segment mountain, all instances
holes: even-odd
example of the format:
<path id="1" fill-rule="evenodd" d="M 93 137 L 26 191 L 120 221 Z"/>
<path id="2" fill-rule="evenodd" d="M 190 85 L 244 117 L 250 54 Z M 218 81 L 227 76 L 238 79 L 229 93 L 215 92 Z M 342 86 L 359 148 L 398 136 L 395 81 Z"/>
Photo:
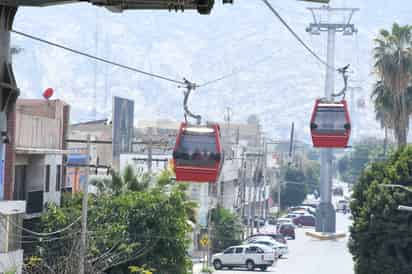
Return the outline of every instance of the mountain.
<path id="1" fill-rule="evenodd" d="M 325 67 L 311 56 L 259 0 L 247 1 L 237 0 L 234 5 L 216 5 L 210 16 L 202 16 L 193 11 L 181 13 L 162 11 L 129 11 L 119 14 L 85 4 L 75 4 L 45 8 L 20 8 L 15 21 L 15 29 L 56 42 L 127 65 L 180 80 L 184 77 L 199 84 L 239 70 L 234 76 L 206 87 L 195 90 L 190 99 L 190 106 L 194 112 L 199 112 L 208 120 L 222 120 L 226 107 L 231 107 L 234 121 L 243 121 L 251 114 L 259 114 L 265 131 L 274 137 L 287 137 L 292 120 L 296 123 L 298 138 L 307 140 L 309 135 L 308 123 L 314 100 L 324 94 Z M 12 44 L 20 47 L 24 50 L 13 58 L 16 77 L 23 97 L 40 97 L 43 89 L 53 86 L 57 97 L 71 104 L 73 121 L 84 121 L 94 118 L 93 109 L 97 112 L 96 118 L 110 116 L 112 94 L 135 99 L 136 120 L 144 119 L 171 118 L 179 120 L 183 118 L 182 91 L 175 84 L 155 79 L 116 67 L 100 63 L 17 35 L 12 35 Z M 375 136 L 382 133 L 374 118 L 373 108 L 369 98 L 374 78 L 372 71 L 372 57 L 373 39 L 380 28 L 388 28 L 396 21 L 402 24 L 411 23 L 412 3 L 402 0 L 387 1 L 383 0 L 335 0 L 332 5 L 339 7 L 357 7 L 361 10 L 354 15 L 353 20 L 359 30 L 358 34 L 352 37 L 344 37 L 338 33 L 336 44 L 336 66 L 342 66 L 350 63 L 354 72 L 351 76 L 351 86 L 360 86 L 362 90 L 356 91 L 353 100 L 349 95 L 349 101 L 353 103 L 355 131 L 357 136 Z M 290 0 L 273 2 L 274 6 L 299 35 L 321 56 L 326 56 L 326 35 L 310 36 L 304 30 L 313 19 L 304 2 Z M 356 103 L 360 98 L 366 101 L 366 108 L 357 108 Z M 340 76 L 336 75 L 336 90 L 342 87 Z M 95 81 L 98 96 L 94 100 Z"/>

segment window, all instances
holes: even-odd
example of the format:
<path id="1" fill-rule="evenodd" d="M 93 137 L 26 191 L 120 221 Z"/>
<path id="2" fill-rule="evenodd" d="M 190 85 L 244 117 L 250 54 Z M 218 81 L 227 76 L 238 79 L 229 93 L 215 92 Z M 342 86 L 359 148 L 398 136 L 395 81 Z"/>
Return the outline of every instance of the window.
<path id="1" fill-rule="evenodd" d="M 240 254 L 243 253 L 243 248 L 239 247 L 241 248 L 236 248 L 235 252 L 236 254 Z"/>
<path id="2" fill-rule="evenodd" d="M 341 107 L 318 107 L 316 115 L 315 122 L 318 126 L 316 130 L 320 133 L 324 133 L 326 134 L 331 133 L 335 133 L 346 132 L 344 127 L 347 122 L 346 117 L 345 110 Z"/>
<path id="3" fill-rule="evenodd" d="M 45 192 L 49 192 L 50 190 L 50 165 L 46 165 L 45 183 Z"/>
<path id="4" fill-rule="evenodd" d="M 57 192 L 60 191 L 61 185 L 61 165 L 57 165 L 56 170 L 56 182 L 55 189 Z"/>
<path id="5" fill-rule="evenodd" d="M 259 244 L 270 246 L 273 245 L 269 242 L 262 241 L 258 241 L 254 243 Z"/>
<path id="6" fill-rule="evenodd" d="M 246 254 L 253 254 L 257 253 L 257 247 L 250 247 L 246 249 Z"/>
<path id="7" fill-rule="evenodd" d="M 185 132 L 181 137 L 179 147 L 176 152 L 175 150 L 174 156 L 177 161 L 177 165 L 186 165 L 204 167 L 213 167 L 216 162 L 220 160 L 220 155 L 217 150 L 216 137 L 214 133 L 206 134 L 202 134 L 190 132 Z"/>
<path id="8" fill-rule="evenodd" d="M 235 249 L 233 248 L 229 248 L 225 250 L 224 253 L 225 254 L 233 254 L 233 253 Z"/>
<path id="9" fill-rule="evenodd" d="M 261 248 L 254 246 L 252 246 L 246 249 L 246 254 L 255 254 L 264 253 L 264 252 Z"/>

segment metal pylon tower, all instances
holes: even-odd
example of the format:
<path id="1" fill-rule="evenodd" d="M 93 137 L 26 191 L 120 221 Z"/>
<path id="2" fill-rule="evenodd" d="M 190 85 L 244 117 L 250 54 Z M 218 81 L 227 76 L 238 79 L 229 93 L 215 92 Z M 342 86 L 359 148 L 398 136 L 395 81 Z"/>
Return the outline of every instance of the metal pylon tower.
<path id="1" fill-rule="evenodd" d="M 323 32 L 327 32 L 327 63 L 326 70 L 325 91 L 324 95 L 326 99 L 331 100 L 335 89 L 335 47 L 336 33 L 339 32 L 345 35 L 350 36 L 357 32 L 357 28 L 351 23 L 354 13 L 359 10 L 355 8 L 332 8 L 329 6 L 325 6 L 318 8 L 308 8 L 312 14 L 314 22 L 309 25 L 306 31 L 313 35 L 319 35 Z M 332 169 L 333 149 L 321 149 L 320 194 L 320 204 L 317 212 L 316 231 L 324 233 L 336 233 L 336 214 L 332 202 Z"/>

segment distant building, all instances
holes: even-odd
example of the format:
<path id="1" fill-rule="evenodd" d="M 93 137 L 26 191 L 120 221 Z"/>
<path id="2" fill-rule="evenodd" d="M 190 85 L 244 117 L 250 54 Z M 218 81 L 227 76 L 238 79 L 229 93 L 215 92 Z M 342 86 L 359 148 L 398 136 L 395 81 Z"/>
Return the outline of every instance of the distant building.
<path id="1" fill-rule="evenodd" d="M 91 144 L 91 164 L 94 164 L 98 161 L 100 165 L 111 166 L 112 164 L 112 126 L 106 118 L 102 120 L 98 120 L 79 123 L 73 124 L 70 125 L 69 130 L 68 139 L 71 140 L 68 144 L 68 148 L 71 152 L 75 153 L 78 151 L 83 151 L 87 148 L 87 144 L 74 142 L 72 141 L 76 140 L 87 140 L 87 136 L 90 135 L 91 140 L 106 141 L 109 143 L 105 144 Z"/>
<path id="2" fill-rule="evenodd" d="M 120 171 L 124 170 L 126 166 L 130 166 L 134 168 L 136 174 L 143 174 L 149 172 L 149 158 L 147 154 L 137 153 L 130 153 L 126 154 L 120 154 Z M 158 174 L 165 170 L 169 167 L 170 162 L 172 159 L 172 154 L 156 154 L 152 155 L 151 159 L 151 173 Z"/>
<path id="3" fill-rule="evenodd" d="M 63 166 L 64 162 L 64 157 L 67 148 L 65 140 L 67 136 L 70 111 L 69 105 L 60 100 L 28 99 L 18 99 L 15 110 L 9 115 L 8 122 L 8 129 L 10 142 L 6 147 L 6 159 L 4 185 L 6 200 L 26 200 L 26 218 L 36 217 L 42 212 L 47 203 L 51 203 L 60 204 L 60 192 L 65 175 Z"/>

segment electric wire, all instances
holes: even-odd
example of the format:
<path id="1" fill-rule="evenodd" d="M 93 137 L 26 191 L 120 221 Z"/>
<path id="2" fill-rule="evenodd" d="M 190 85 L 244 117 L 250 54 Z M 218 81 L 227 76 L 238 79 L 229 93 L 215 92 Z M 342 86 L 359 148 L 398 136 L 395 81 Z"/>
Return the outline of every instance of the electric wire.
<path id="1" fill-rule="evenodd" d="M 303 40 L 293 29 L 277 11 L 269 2 L 268 0 L 262 0 L 262 1 L 271 11 L 287 29 L 308 52 L 317 60 L 324 65 L 335 70 L 337 69 L 333 67 L 332 67 L 314 51 L 311 47 L 306 44 Z"/>
<path id="2" fill-rule="evenodd" d="M 289 31 L 307 51 L 319 61 L 319 62 L 327 67 L 331 68 L 336 71 L 338 70 L 331 66 L 324 60 L 309 46 L 302 39 L 285 20 L 267 0 L 262 0 L 264 3 Z M 269 58 L 267 57 L 254 63 L 249 65 L 249 66 L 234 70 L 230 73 L 224 75 L 215 79 L 211 80 L 196 86 L 198 88 L 207 86 L 222 81 L 231 77 L 247 69 L 248 70 L 260 63 L 261 63 L 274 56 L 269 56 Z"/>
<path id="3" fill-rule="evenodd" d="M 75 219 L 75 221 L 63 228 L 56 231 L 51 232 L 47 233 L 36 232 L 25 228 L 24 227 L 17 224 L 9 218 L 7 218 L 7 215 L 0 213 L 0 217 L 2 217 L 10 224 L 21 230 L 33 235 L 43 237 L 51 236 L 57 234 L 61 233 L 68 230 L 81 220 L 81 216 Z"/>
<path id="4" fill-rule="evenodd" d="M 117 62 L 112 61 L 80 51 L 58 43 L 52 42 L 42 38 L 13 29 L 11 32 L 18 35 L 52 46 L 58 48 L 65 50 L 78 55 L 81 55 L 88 58 L 125 69 L 134 72 L 142 74 L 151 77 L 170 82 L 181 85 L 186 84 L 182 81 L 170 78 L 166 76 L 161 75 L 152 73 L 133 67 L 121 64 Z"/>
<path id="5" fill-rule="evenodd" d="M 239 67 L 240 68 L 235 69 L 231 72 L 215 79 L 208 81 L 196 86 L 196 88 L 202 88 L 208 86 L 226 79 L 231 77 L 235 75 L 250 69 L 255 66 L 261 63 L 265 62 L 273 56 L 266 56 L 248 65 Z"/>

